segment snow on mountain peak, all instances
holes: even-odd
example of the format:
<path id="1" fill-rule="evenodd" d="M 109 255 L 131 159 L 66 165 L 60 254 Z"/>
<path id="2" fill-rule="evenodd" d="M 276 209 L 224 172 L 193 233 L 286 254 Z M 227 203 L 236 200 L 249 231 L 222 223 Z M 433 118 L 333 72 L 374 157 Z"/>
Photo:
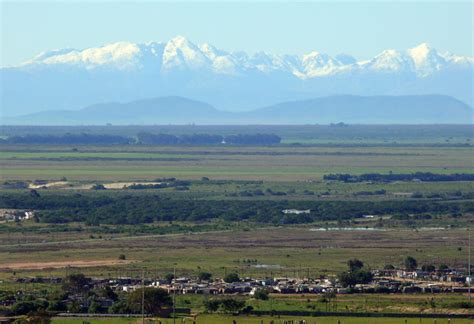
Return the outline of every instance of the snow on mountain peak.
<path id="1" fill-rule="evenodd" d="M 436 50 L 431 48 L 426 42 L 421 44 L 406 51 L 412 59 L 414 63 L 417 73 L 421 77 L 425 77 L 433 73 L 442 69 L 445 64 L 444 58 L 439 55 Z"/>
<path id="2" fill-rule="evenodd" d="M 43 52 L 42 52 L 33 58 L 32 60 L 25 62 L 26 63 L 41 62 L 50 57 L 62 55 L 66 54 L 75 50 L 76 49 L 69 48 L 65 48 L 63 49 L 55 49 Z"/>
<path id="3" fill-rule="evenodd" d="M 142 69 L 157 71 L 170 72 L 174 70 L 184 71 L 189 70 L 205 70 L 220 74 L 236 75 L 248 71 L 258 71 L 262 73 L 271 73 L 276 72 L 289 73 L 301 79 L 313 78 L 357 70 L 359 72 L 410 73 L 422 78 L 429 76 L 445 68 L 472 68 L 473 58 L 450 55 L 442 55 L 425 43 L 404 51 L 390 49 L 382 52 L 373 58 L 365 61 L 359 61 L 347 54 L 332 56 L 317 51 L 313 51 L 303 55 L 275 55 L 259 52 L 250 56 L 244 52 L 227 52 L 206 43 L 197 45 L 182 36 L 177 36 L 164 43 L 152 42 L 141 44 L 126 42 L 119 42 L 82 50 L 70 49 L 63 49 L 44 52 L 29 61 L 24 63 L 20 66 L 26 68 L 32 67 L 36 68 L 57 66 L 90 69 L 105 67 L 119 70 Z"/>
<path id="4" fill-rule="evenodd" d="M 390 50 L 385 50 L 381 53 L 368 62 L 362 65 L 367 65 L 370 70 L 375 70 L 387 72 L 393 72 L 408 71 L 413 70 L 413 62 L 408 56 L 401 52 L 393 49 L 388 49 Z"/>
<path id="5" fill-rule="evenodd" d="M 199 46 L 199 47 L 202 52 L 211 59 L 213 59 L 218 56 L 218 51 L 214 46 L 207 43 L 205 43 Z"/>
<path id="6" fill-rule="evenodd" d="M 183 36 L 177 36 L 166 43 L 163 54 L 163 68 L 167 70 L 175 68 L 181 69 L 186 68 L 196 69 L 205 66 L 208 61 L 207 57 L 202 52 L 196 45 L 189 41 Z"/>
<path id="7" fill-rule="evenodd" d="M 307 77 L 313 77 L 327 75 L 334 73 L 337 69 L 339 67 L 343 65 L 340 61 L 326 54 L 314 51 L 302 56 L 302 60 L 301 63 L 303 71 Z"/>
<path id="8" fill-rule="evenodd" d="M 58 65 L 64 65 L 81 66 L 87 69 L 105 65 L 109 66 L 113 66 L 119 69 L 126 69 L 138 63 L 137 55 L 140 53 L 140 48 L 135 44 L 127 42 L 117 42 L 99 47 L 86 49 L 81 51 L 72 49 L 64 50 L 56 50 L 40 54 L 32 60 L 24 63 L 23 66 L 28 65 L 43 65 L 47 66 Z"/>
<path id="9" fill-rule="evenodd" d="M 186 45 L 190 42 L 184 36 L 178 35 L 177 35 L 168 42 L 176 44 L 176 46 L 188 46 Z"/>
<path id="10" fill-rule="evenodd" d="M 429 44 L 427 43 L 421 43 L 421 44 L 408 50 L 413 56 L 426 56 L 432 50 Z"/>

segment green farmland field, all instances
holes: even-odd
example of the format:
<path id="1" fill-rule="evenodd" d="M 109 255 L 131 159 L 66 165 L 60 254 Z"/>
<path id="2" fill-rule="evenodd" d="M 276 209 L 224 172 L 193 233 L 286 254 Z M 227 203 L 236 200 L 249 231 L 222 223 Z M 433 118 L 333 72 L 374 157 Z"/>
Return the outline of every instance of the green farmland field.
<path id="1" fill-rule="evenodd" d="M 357 174 L 374 172 L 387 173 L 391 171 L 395 173 L 427 172 L 440 173 L 470 173 L 474 171 L 471 147 L 465 147 L 307 147 L 160 147 L 79 147 L 77 152 L 70 147 L 18 146 L 5 145 L 1 147 L 0 160 L 0 175 L 3 180 L 21 179 L 23 180 L 67 178 L 71 180 L 94 180 L 107 181 L 130 180 L 150 180 L 162 177 L 176 177 L 182 179 L 199 179 L 204 176 L 214 179 L 244 179 L 276 181 L 320 180 L 325 173 L 346 173 Z"/>

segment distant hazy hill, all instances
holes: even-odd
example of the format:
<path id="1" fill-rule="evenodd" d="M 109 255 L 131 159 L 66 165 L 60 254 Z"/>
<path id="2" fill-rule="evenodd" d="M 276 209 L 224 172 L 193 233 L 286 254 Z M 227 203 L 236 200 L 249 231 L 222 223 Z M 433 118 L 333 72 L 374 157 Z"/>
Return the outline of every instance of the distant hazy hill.
<path id="1" fill-rule="evenodd" d="M 247 112 L 228 112 L 219 110 L 208 104 L 202 102 L 179 97 L 165 97 L 135 101 L 128 103 L 108 103 L 92 105 L 78 111 L 49 111 L 12 118 L 4 119 L 2 124 L 59 125 L 102 125 L 108 123 L 120 125 L 135 124 L 187 124 L 194 123 L 203 125 L 230 124 L 324 124 L 342 122 L 348 123 L 371 124 L 465 124 L 472 123 L 473 111 L 469 106 L 454 98 L 447 96 L 436 95 L 414 96 L 377 96 L 367 97 L 343 95 L 326 97 L 302 101 L 286 102 Z"/>
<path id="2" fill-rule="evenodd" d="M 308 100 L 282 103 L 257 110 L 250 113 L 255 120 L 264 120 L 271 117 L 272 123 L 282 124 L 287 123 L 295 124 L 314 123 L 334 123 L 340 121 L 348 123 L 371 124 L 408 124 L 453 123 L 472 123 L 473 111 L 469 106 L 458 100 L 448 96 L 434 95 L 426 95 L 422 96 L 372 96 L 368 97 L 356 96 L 333 96 Z"/>
<path id="3" fill-rule="evenodd" d="M 223 110 L 248 110 L 290 100 L 304 100 L 332 95 L 347 94 L 367 96 L 380 95 L 417 95 L 436 94 L 449 95 L 473 106 L 473 68 L 474 58 L 439 52 L 425 43 L 410 49 L 388 49 L 367 60 L 359 60 L 347 54 L 333 56 L 316 51 L 298 55 L 277 55 L 266 53 L 248 54 L 242 51 L 230 52 L 216 48 L 209 44 L 195 44 L 183 37 L 176 37 L 168 41 L 141 44 L 122 42 L 84 49 L 61 49 L 44 52 L 19 65 L 0 68 L 0 92 L 2 115 L 11 117 L 54 109 L 76 109 L 100 102 L 129 102 L 143 98 L 178 96 L 192 98 L 209 103 Z"/>

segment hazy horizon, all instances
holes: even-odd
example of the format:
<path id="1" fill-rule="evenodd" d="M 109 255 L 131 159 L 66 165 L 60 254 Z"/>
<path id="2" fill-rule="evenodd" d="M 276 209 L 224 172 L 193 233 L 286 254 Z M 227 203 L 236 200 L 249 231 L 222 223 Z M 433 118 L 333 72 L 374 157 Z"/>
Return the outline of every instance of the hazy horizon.
<path id="1" fill-rule="evenodd" d="M 386 49 L 407 49 L 426 41 L 441 52 L 452 52 L 459 55 L 472 56 L 472 2 L 413 2 L 323 2 L 319 1 L 290 3 L 244 2 L 157 2 L 115 3 L 110 7 L 110 1 L 100 1 L 95 3 L 75 1 L 65 2 L 48 1 L 42 2 L 7 1 L 1 0 L 2 29 L 2 45 L 0 61 L 2 66 L 17 65 L 44 51 L 60 48 L 71 48 L 82 49 L 122 41 L 141 43 L 170 39 L 179 34 L 198 43 L 208 42 L 227 51 L 243 50 L 252 54 L 262 51 L 274 54 L 302 54 L 315 50 L 332 55 L 350 53 L 360 60 L 368 59 Z M 461 33 L 464 37 L 451 37 Z"/>

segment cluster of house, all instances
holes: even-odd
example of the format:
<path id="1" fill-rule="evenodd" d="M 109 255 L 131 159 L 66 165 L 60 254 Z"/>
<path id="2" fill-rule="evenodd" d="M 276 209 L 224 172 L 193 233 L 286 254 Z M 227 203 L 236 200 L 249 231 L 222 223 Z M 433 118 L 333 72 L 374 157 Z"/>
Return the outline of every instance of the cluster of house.
<path id="1" fill-rule="evenodd" d="M 107 285 L 116 290 L 131 292 L 143 286 L 161 288 L 171 293 L 182 294 L 204 294 L 208 295 L 227 294 L 246 294 L 251 296 L 262 288 L 270 293 L 289 294 L 304 294 L 332 292 L 343 294 L 348 293 L 448 293 L 457 293 L 468 292 L 469 277 L 457 271 L 451 271 L 441 274 L 418 271 L 388 270 L 374 270 L 374 280 L 368 284 L 359 284 L 349 289 L 341 286 L 335 278 L 325 278 L 313 279 L 284 277 L 267 279 L 244 278 L 237 282 L 227 283 L 222 280 L 205 281 L 186 277 L 173 279 L 171 283 L 164 279 L 153 280 L 136 278 L 98 279 L 93 280 L 94 286 L 103 286 Z"/>
<path id="2" fill-rule="evenodd" d="M 27 210 L 7 209 L 0 209 L 0 222 L 1 222 L 22 221 L 32 219 L 34 216 L 34 211 Z"/>
<path id="3" fill-rule="evenodd" d="M 172 294 L 203 294 L 207 295 L 230 294 L 243 294 L 251 296 L 262 289 L 270 293 L 283 294 L 316 294 L 328 292 L 333 292 L 341 294 L 348 293 L 459 293 L 468 292 L 470 278 L 459 271 L 452 270 L 441 273 L 435 272 L 395 270 L 373 270 L 374 280 L 368 284 L 358 284 L 349 289 L 341 286 L 335 278 L 323 277 L 316 279 L 280 277 L 260 279 L 250 278 L 244 278 L 237 282 L 227 283 L 220 279 L 208 281 L 185 277 L 175 278 L 170 282 L 164 279 L 147 279 L 128 277 L 123 277 L 111 279 L 95 278 L 90 279 L 90 288 L 99 288 L 108 286 L 117 291 L 130 292 L 143 287 L 150 287 L 161 288 Z M 62 278 L 18 278 L 17 283 L 60 283 Z"/>
<path id="4" fill-rule="evenodd" d="M 468 284 L 472 278 L 464 274 L 464 272 L 456 270 L 438 271 L 431 271 L 415 270 L 411 271 L 405 270 L 388 269 L 384 270 L 377 270 L 373 271 L 374 277 L 386 277 L 397 278 L 407 280 L 429 281 L 432 282 L 449 283 Z"/>
<path id="5" fill-rule="evenodd" d="M 318 294 L 328 292 L 333 292 L 341 294 L 348 293 L 449 293 L 457 293 L 468 292 L 469 288 L 466 284 L 469 280 L 464 275 L 457 273 L 449 273 L 439 281 L 434 281 L 428 276 L 417 280 L 404 277 L 376 276 L 370 284 L 359 284 L 349 289 L 341 286 L 336 279 L 330 278 L 311 279 L 303 278 L 287 278 L 289 277 L 266 279 L 261 279 L 245 278 L 238 282 L 230 283 L 226 283 L 220 280 L 210 282 L 195 280 L 186 277 L 174 279 L 171 283 L 159 280 L 148 283 L 152 287 L 158 287 L 166 290 L 170 293 L 185 294 L 247 294 L 252 296 L 259 290 L 263 289 L 270 293 L 285 294 Z M 140 281 L 135 284 L 121 286 L 123 291 L 131 291 L 142 286 Z"/>

